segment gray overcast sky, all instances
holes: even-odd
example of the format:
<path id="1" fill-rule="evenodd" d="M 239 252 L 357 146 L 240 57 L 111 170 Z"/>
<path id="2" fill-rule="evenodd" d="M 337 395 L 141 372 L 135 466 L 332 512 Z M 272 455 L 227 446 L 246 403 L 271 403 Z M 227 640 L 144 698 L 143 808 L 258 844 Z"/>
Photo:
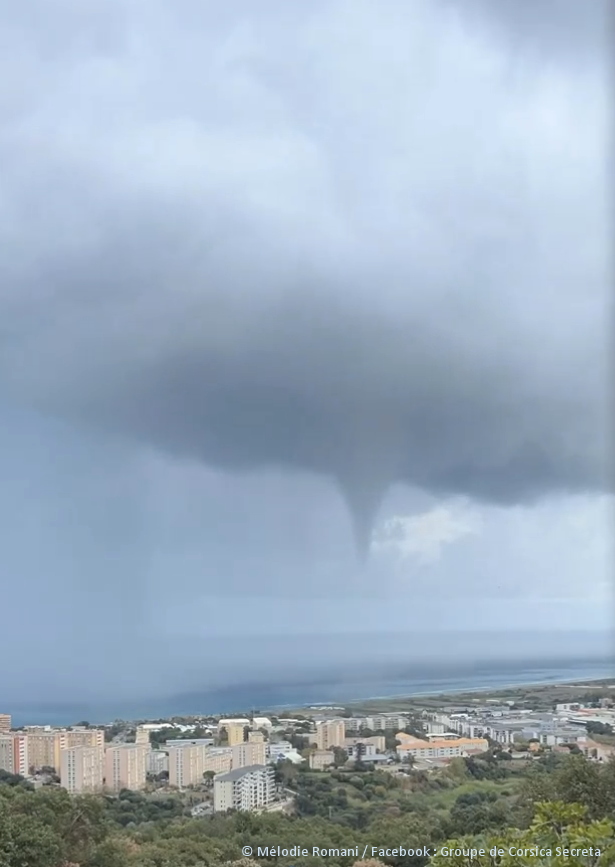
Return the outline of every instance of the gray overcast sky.
<path id="1" fill-rule="evenodd" d="M 0 391 L 1 648 L 21 647 L 20 684 L 40 694 L 65 694 L 82 671 L 83 655 L 73 650 L 95 641 L 100 652 L 92 670 L 111 685 L 120 660 L 144 660 L 154 644 L 172 669 L 183 657 L 183 639 L 205 642 L 211 632 L 242 635 L 412 628 L 417 619 L 443 629 L 606 628 L 611 609 L 610 340 L 608 1 L 411 0 L 260 0 L 146 0 L 80 1 L 0 0 Z"/>

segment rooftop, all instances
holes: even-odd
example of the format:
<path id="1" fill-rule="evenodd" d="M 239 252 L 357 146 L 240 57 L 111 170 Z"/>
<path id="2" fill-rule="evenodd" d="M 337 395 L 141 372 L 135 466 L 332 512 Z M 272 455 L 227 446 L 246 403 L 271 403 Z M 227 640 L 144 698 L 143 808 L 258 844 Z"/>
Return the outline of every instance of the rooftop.
<path id="1" fill-rule="evenodd" d="M 259 771 L 264 771 L 272 772 L 271 766 L 261 765 L 254 765 L 235 769 L 223 774 L 218 775 L 214 778 L 216 782 L 226 782 L 238 780 L 244 776 Z"/>

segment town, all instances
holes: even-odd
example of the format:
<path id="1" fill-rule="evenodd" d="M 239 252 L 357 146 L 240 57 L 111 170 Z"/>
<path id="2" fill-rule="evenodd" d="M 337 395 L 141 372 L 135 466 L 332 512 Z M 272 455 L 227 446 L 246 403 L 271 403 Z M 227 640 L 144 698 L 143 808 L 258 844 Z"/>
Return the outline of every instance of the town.
<path id="1" fill-rule="evenodd" d="M 344 707 L 311 707 L 286 716 L 252 714 L 240 717 L 211 716 L 92 725 L 86 722 L 63 728 L 35 725 L 12 728 L 10 713 L 0 714 L 0 777 L 21 778 L 34 787 L 57 786 L 75 794 L 138 792 L 189 794 L 192 816 L 235 811 L 292 811 L 296 794 L 280 768 L 325 774 L 346 770 L 357 772 L 377 769 L 399 778 L 417 772 L 430 773 L 449 766 L 454 760 L 496 754 L 524 765 L 550 752 L 582 754 L 591 762 L 606 762 L 615 752 L 612 736 L 615 729 L 615 710 L 606 686 L 590 701 L 573 700 L 553 702 L 551 709 L 530 707 L 522 697 L 443 697 L 438 702 L 413 702 L 407 711 L 382 710 L 361 716 Z"/>

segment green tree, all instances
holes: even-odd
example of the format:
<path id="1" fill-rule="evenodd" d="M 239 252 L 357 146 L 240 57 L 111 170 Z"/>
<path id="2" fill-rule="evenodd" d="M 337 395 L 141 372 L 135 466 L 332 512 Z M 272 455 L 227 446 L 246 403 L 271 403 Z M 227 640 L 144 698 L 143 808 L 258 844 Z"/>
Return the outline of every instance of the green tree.
<path id="1" fill-rule="evenodd" d="M 348 755 L 344 749 L 340 747 L 333 747 L 334 759 L 334 764 L 335 768 L 342 767 L 347 764 L 348 760 Z"/>
<path id="2" fill-rule="evenodd" d="M 609 820 L 588 820 L 586 809 L 582 805 L 554 802 L 537 805 L 536 814 L 530 828 L 524 831 L 510 829 L 500 836 L 479 836 L 454 839 L 438 847 L 438 853 L 429 861 L 434 867 L 531 867 L 564 867 L 595 867 L 612 863 L 615 856 L 615 828 Z"/>

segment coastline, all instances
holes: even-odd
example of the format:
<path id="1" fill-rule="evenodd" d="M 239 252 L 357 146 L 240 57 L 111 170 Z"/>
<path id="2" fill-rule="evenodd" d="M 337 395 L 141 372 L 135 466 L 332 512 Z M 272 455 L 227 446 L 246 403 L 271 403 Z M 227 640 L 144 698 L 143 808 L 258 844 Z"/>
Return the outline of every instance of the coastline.
<path id="1" fill-rule="evenodd" d="M 332 705 L 328 702 L 314 702 L 309 704 L 299 705 L 288 704 L 265 707 L 263 711 L 287 710 L 291 709 L 304 710 L 316 710 L 331 708 L 351 708 L 356 705 L 363 707 L 372 704 L 402 700 L 408 700 L 424 698 L 452 697 L 456 695 L 473 695 L 479 693 L 490 693 L 494 691 L 501 691 L 506 692 L 524 690 L 533 687 L 573 687 L 582 688 L 586 685 L 593 686 L 600 684 L 609 685 L 613 680 L 613 688 L 615 692 L 615 672 L 612 678 L 600 676 L 591 676 L 580 679 L 576 678 L 555 679 L 534 681 L 515 682 L 504 684 L 477 686 L 408 693 L 400 693 L 347 700 L 338 705 Z"/>
<path id="2" fill-rule="evenodd" d="M 72 725 L 81 720 L 89 720 L 92 724 L 103 725 L 119 720 L 135 720 L 152 721 L 165 719 L 233 715 L 250 710 L 277 715 L 283 711 L 295 710 L 299 712 L 333 706 L 353 708 L 396 704 L 447 696 L 494 693 L 534 688 L 545 688 L 615 681 L 615 667 L 609 659 L 592 664 L 524 667 L 516 672 L 510 670 L 498 671 L 499 666 L 479 672 L 457 673 L 446 677 L 422 672 L 414 675 L 365 679 L 362 683 L 343 681 L 305 684 L 287 683 L 238 686 L 224 691 L 197 692 L 158 699 L 154 698 L 137 702 L 76 702 L 41 705 L 15 703 L 12 713 L 15 725 L 46 725 L 61 726 Z"/>

